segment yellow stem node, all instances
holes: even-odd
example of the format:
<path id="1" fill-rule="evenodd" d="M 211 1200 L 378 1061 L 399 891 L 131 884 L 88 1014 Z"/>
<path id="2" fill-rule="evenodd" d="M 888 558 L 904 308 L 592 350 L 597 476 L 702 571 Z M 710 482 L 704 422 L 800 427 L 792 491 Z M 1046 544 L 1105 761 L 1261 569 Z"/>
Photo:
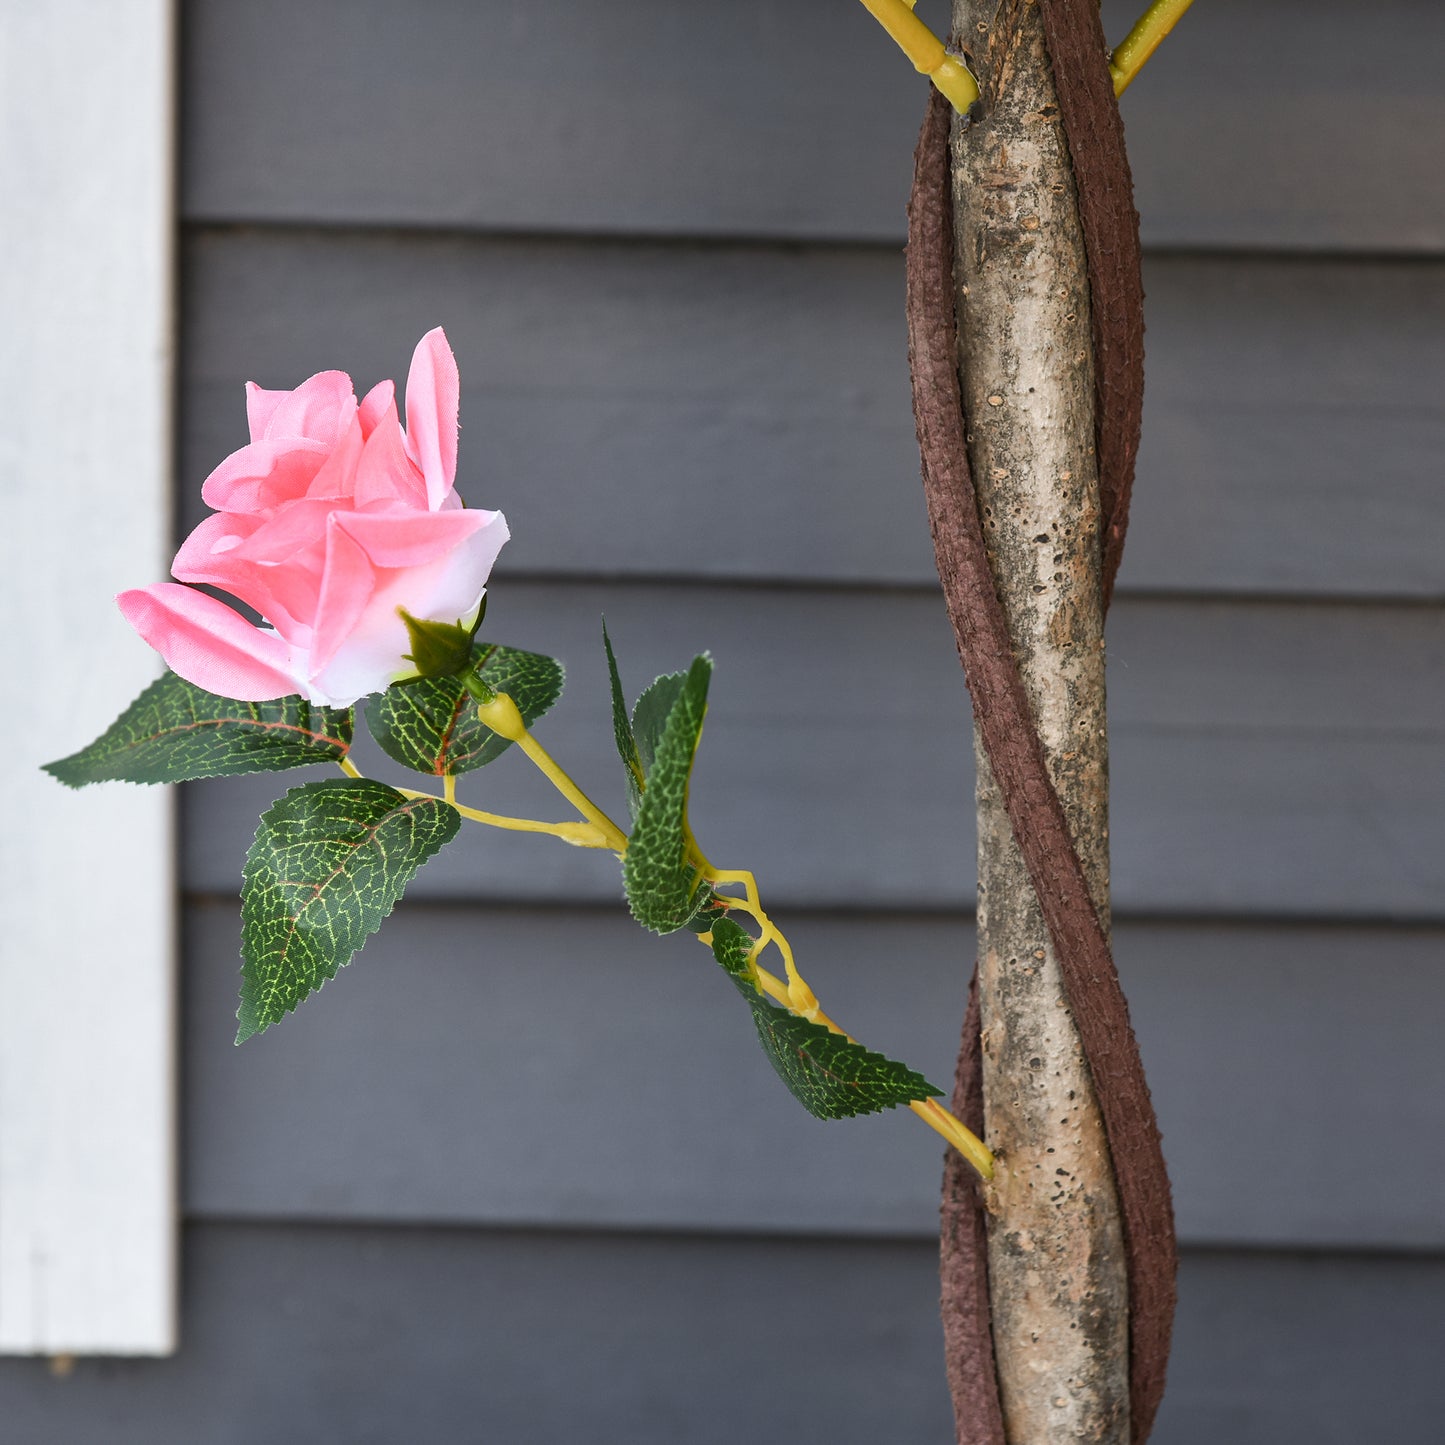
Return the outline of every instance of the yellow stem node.
<path id="1" fill-rule="evenodd" d="M 1154 0 L 1123 41 L 1114 49 L 1109 63 L 1116 97 L 1122 95 L 1160 44 L 1191 5 L 1193 0 Z"/>
<path id="2" fill-rule="evenodd" d="M 916 16 L 907 0 L 861 0 L 866 9 L 875 17 L 920 73 L 925 74 L 961 115 L 965 114 L 978 98 L 979 93 L 975 79 L 959 59 L 948 53 L 942 41 L 927 25 Z"/>

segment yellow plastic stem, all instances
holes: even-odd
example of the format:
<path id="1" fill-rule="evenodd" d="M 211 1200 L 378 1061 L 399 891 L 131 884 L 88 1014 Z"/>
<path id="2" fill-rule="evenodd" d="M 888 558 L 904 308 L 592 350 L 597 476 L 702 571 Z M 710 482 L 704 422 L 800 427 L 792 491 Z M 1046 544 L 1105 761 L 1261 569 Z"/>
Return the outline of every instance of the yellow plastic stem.
<path id="1" fill-rule="evenodd" d="M 620 854 L 626 852 L 627 836 L 579 787 L 531 734 L 512 699 L 505 694 L 498 694 L 489 701 L 478 704 L 478 714 L 482 722 L 503 737 L 517 744 L 553 785 L 604 838 L 604 846 Z"/>
<path id="2" fill-rule="evenodd" d="M 511 698 L 502 693 L 479 707 L 479 716 L 486 725 L 518 746 L 587 821 L 555 823 L 497 815 L 456 803 L 456 779 L 448 774 L 443 781 L 444 796 L 404 789 L 397 790 L 408 799 L 431 798 L 448 803 L 467 819 L 502 829 L 549 834 L 578 847 L 605 848 L 624 855 L 628 839 L 618 826 L 589 799 L 530 733 Z M 754 874 L 744 870 L 718 870 L 709 863 L 687 829 L 688 854 L 711 886 L 742 886 L 744 899 L 719 894 L 729 906 L 753 916 L 761 930 L 750 955 L 751 970 L 759 988 L 789 1011 L 856 1042 L 820 1008 L 816 996 L 798 972 L 790 943 L 763 910 Z M 933 1100 L 910 1102 L 911 1111 L 961 1153 L 985 1179 L 993 1176 L 993 1157 L 985 1145 L 957 1119 Z M 786 982 L 759 965 L 756 959 L 770 943 L 777 947 L 785 963 Z M 346 776 L 359 779 L 364 776 L 347 757 L 337 763 Z M 703 933 L 699 940 L 710 945 L 711 936 Z"/>
<path id="3" fill-rule="evenodd" d="M 1116 97 L 1121 96 L 1160 44 L 1191 5 L 1193 0 L 1154 0 L 1123 41 L 1112 52 L 1110 67 Z"/>
<path id="4" fill-rule="evenodd" d="M 913 1113 L 957 1149 L 983 1179 L 992 1179 L 994 1175 L 994 1157 L 986 1145 L 955 1116 L 933 1099 L 912 1101 L 909 1106 Z"/>
<path id="5" fill-rule="evenodd" d="M 759 924 L 762 931 L 753 948 L 750 961 L 757 985 L 764 993 L 796 1015 L 815 1022 L 854 1042 L 858 1042 L 822 1010 L 814 993 L 796 969 L 790 944 L 761 907 L 754 875 L 744 870 L 718 870 L 704 865 L 704 873 L 711 885 L 737 884 L 746 890 L 745 900 L 725 896 L 728 906 L 750 914 Z M 984 1143 L 958 1119 L 934 1100 L 910 1101 L 910 1110 L 956 1149 L 985 1180 L 993 1178 L 994 1156 Z M 787 971 L 786 982 L 758 964 L 757 958 L 770 942 L 776 945 L 783 957 Z M 710 946 L 711 936 L 704 933 L 699 939 Z"/>
<path id="6" fill-rule="evenodd" d="M 455 801 L 455 777 L 447 776 L 444 780 L 444 796 L 438 800 L 435 794 L 410 789 L 396 789 L 407 799 L 427 798 L 448 803 L 462 816 L 476 822 L 507 830 L 550 834 L 574 846 L 600 849 L 613 847 L 612 840 L 590 822 L 565 822 L 557 823 L 499 815 L 461 805 Z M 348 777 L 362 780 L 365 775 L 348 758 L 337 761 L 339 767 Z"/>
<path id="7" fill-rule="evenodd" d="M 961 115 L 966 113 L 978 98 L 979 92 L 975 79 L 959 59 L 949 54 L 940 38 L 915 15 L 907 0 L 860 0 L 865 8 L 875 17 L 920 73 L 925 74 Z"/>
<path id="8" fill-rule="evenodd" d="M 613 842 L 593 822 L 567 821 L 557 823 L 499 815 L 459 804 L 450 799 L 443 798 L 438 800 L 449 802 L 461 816 L 473 821 L 505 830 L 539 833 L 555 836 L 574 846 L 597 849 L 613 849 Z M 435 794 L 405 789 L 397 789 L 408 799 L 435 798 Z"/>

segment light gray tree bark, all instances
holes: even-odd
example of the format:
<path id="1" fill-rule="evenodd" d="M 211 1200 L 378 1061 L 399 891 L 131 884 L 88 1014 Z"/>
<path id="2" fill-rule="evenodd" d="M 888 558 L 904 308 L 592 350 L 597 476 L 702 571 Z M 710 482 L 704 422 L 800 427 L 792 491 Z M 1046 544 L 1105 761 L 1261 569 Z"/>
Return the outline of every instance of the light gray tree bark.
<path id="1" fill-rule="evenodd" d="M 1101 919 L 1108 918 L 1108 764 L 1089 292 L 1072 176 L 1036 4 L 1016 0 L 954 0 L 954 22 L 983 91 L 981 119 L 953 129 L 952 160 L 961 374 L 969 453 L 993 573 L 1051 771 Z M 977 747 L 979 975 L 987 1142 L 999 1158 L 990 1198 L 988 1261 L 994 1347 L 1009 1445 L 1129 1440 L 1127 1276 L 1118 1201 L 1102 1122 L 1049 937 L 986 759 Z"/>

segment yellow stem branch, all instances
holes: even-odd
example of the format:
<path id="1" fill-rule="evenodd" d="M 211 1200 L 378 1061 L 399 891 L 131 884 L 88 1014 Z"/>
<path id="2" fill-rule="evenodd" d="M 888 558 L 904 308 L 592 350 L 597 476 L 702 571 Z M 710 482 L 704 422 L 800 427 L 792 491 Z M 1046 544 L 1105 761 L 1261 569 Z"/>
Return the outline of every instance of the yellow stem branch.
<path id="1" fill-rule="evenodd" d="M 961 115 L 966 113 L 978 98 L 979 92 L 975 79 L 959 59 L 948 52 L 942 40 L 915 14 L 908 0 L 860 0 L 864 6 L 884 28 L 919 72 L 925 74 Z"/>
<path id="2" fill-rule="evenodd" d="M 574 846 L 599 849 L 613 847 L 611 838 L 590 822 L 551 822 L 498 815 L 456 803 L 455 794 L 456 784 L 454 775 L 447 775 L 443 781 L 444 797 L 438 798 L 435 794 L 409 789 L 396 789 L 401 795 L 409 799 L 429 798 L 449 804 L 462 816 L 476 822 L 507 830 L 550 834 Z M 338 767 L 350 778 L 361 779 L 365 777 L 349 758 L 338 760 Z"/>
<path id="3" fill-rule="evenodd" d="M 744 870 L 717 870 L 703 863 L 703 872 L 711 886 L 732 884 L 744 887 L 746 896 L 743 900 L 719 894 L 731 908 L 747 913 L 757 921 L 762 931 L 749 956 L 753 974 L 760 990 L 795 1015 L 820 1024 L 854 1043 L 858 1042 L 820 1008 L 816 995 L 797 971 L 790 944 L 761 907 L 755 876 Z M 985 1144 L 958 1119 L 934 1099 L 910 1102 L 910 1110 L 958 1151 L 983 1178 L 991 1179 L 994 1172 L 994 1157 Z M 770 942 L 777 946 L 784 959 L 787 975 L 786 982 L 758 964 L 758 957 Z M 711 935 L 703 934 L 699 940 L 710 945 Z M 701 860 L 701 854 L 694 848 L 694 860 Z"/>
<path id="4" fill-rule="evenodd" d="M 1110 68 L 1116 97 L 1122 95 L 1160 44 L 1191 5 L 1193 0 L 1154 0 L 1126 37 L 1111 53 Z"/>
<path id="5" fill-rule="evenodd" d="M 627 836 L 578 786 L 529 731 L 512 699 L 503 692 L 484 702 L 479 702 L 478 714 L 482 722 L 503 737 L 517 744 L 534 764 L 605 840 L 603 845 L 620 854 L 626 852 Z"/>
<path id="6" fill-rule="evenodd" d="M 431 798 L 449 803 L 462 817 L 489 826 L 512 831 L 540 833 L 555 836 L 574 846 L 597 849 L 612 849 L 612 840 L 590 821 L 566 821 L 557 823 L 495 814 L 463 805 L 427 792 L 405 789 L 397 789 L 402 795 L 410 799 Z"/>

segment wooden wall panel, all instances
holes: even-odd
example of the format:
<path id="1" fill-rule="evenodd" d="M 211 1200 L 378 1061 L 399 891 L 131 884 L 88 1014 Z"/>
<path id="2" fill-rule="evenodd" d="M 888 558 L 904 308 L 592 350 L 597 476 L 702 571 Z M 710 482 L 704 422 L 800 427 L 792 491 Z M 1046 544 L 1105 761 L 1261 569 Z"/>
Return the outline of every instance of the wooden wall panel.
<path id="1" fill-rule="evenodd" d="M 475 503 L 503 507 L 514 525 L 506 565 L 536 573 L 645 574 L 915 584 L 934 580 L 907 387 L 901 260 L 896 250 L 655 245 L 320 232 L 192 231 L 185 252 L 185 335 L 179 493 L 189 521 L 200 518 L 200 480 L 246 437 L 243 382 L 291 386 L 313 371 L 342 365 L 363 388 L 384 375 L 402 379 L 417 336 L 443 322 L 458 352 L 463 385 L 461 481 Z M 1149 322 L 1145 432 L 1122 588 L 1148 591 L 1442 597 L 1445 575 L 1437 539 L 1437 460 L 1445 446 L 1437 379 L 1445 370 L 1445 265 L 1152 258 L 1148 262 Z"/>
<path id="2" fill-rule="evenodd" d="M 622 6 L 433 0 L 399 9 L 380 0 L 194 0 L 187 6 L 182 204 L 192 219 L 314 221 L 500 229 L 901 240 L 909 159 L 924 103 L 924 85 L 859 5 L 803 0 L 784 6 L 745 0 L 718 9 L 641 0 Z M 1123 102 L 1146 240 L 1150 245 L 1437 252 L 1445 245 L 1445 196 L 1422 179 L 1436 173 L 1445 109 L 1435 61 L 1445 43 L 1445 19 L 1437 7 L 1401 0 L 1375 4 L 1365 27 L 1345 2 L 1220 0 L 1190 15 Z M 1107 33 L 1121 39 L 1139 7 L 1126 0 L 1107 6 Z"/>
<path id="3" fill-rule="evenodd" d="M 314 1445 L 315 1441 L 551 1444 L 567 1438 L 655 1445 L 733 1445 L 737 1440 L 944 1445 L 952 1438 L 936 1314 L 936 1248 L 929 1243 L 737 1241 L 509 1232 L 201 1225 L 189 1231 L 186 1350 L 172 1361 L 81 1362 L 67 1381 L 50 1379 L 42 1361 L 0 1361 L 9 1430 L 28 1445 L 255 1445 Z M 1359 1441 L 1435 1445 L 1439 1432 L 1434 1380 L 1445 1295 L 1445 1262 L 1366 1257 L 1186 1253 L 1170 1388 L 1153 1439 L 1163 1445 L 1317 1445 Z"/>
<path id="4" fill-rule="evenodd" d="M 686 937 L 656 940 L 616 911 L 404 907 L 345 972 L 266 1036 L 233 1050 L 239 920 L 234 902 L 192 904 L 189 927 L 187 1207 L 200 1216 L 407 1220 L 811 1234 L 930 1234 L 936 1227 L 940 1143 L 906 1113 L 821 1124 L 792 1102 L 760 1053 L 748 1016 L 704 950 Z M 1440 931 L 1120 924 L 1117 948 L 1166 1142 L 1183 1239 L 1191 1243 L 1445 1249 L 1445 1163 L 1418 1142 L 1433 1135 L 1445 1083 L 1445 1060 L 1433 1043 L 1445 1014 Z M 827 1009 L 870 1046 L 904 1059 L 948 1087 L 974 942 L 969 919 L 776 914 Z M 1361 1161 L 1392 1159 L 1390 1191 Z"/>
<path id="5" fill-rule="evenodd" d="M 1445 614 L 1433 607 L 1122 601 L 1110 621 L 1114 882 L 1115 907 L 1127 913 L 1440 919 L 1445 901 L 1445 777 L 1438 766 L 1445 712 Z M 939 600 L 922 592 L 513 583 L 494 586 L 487 628 L 497 639 L 556 653 L 569 667 L 569 692 L 538 734 L 602 803 L 622 811 L 620 766 L 612 746 L 598 615 L 606 611 L 630 695 L 708 646 L 719 663 L 693 795 L 694 822 L 711 858 L 755 870 L 769 899 L 797 905 L 939 909 L 970 906 L 973 872 L 971 750 L 966 692 Z M 570 849 L 550 839 L 469 828 L 416 879 L 420 897 L 597 900 L 617 897 L 619 872 L 607 856 Z M 284 775 L 193 784 L 184 791 L 186 881 L 192 891 L 234 893 L 258 812 L 289 785 Z M 521 756 L 504 758 L 462 785 L 461 798 L 499 812 L 561 818 L 568 810 Z"/>

